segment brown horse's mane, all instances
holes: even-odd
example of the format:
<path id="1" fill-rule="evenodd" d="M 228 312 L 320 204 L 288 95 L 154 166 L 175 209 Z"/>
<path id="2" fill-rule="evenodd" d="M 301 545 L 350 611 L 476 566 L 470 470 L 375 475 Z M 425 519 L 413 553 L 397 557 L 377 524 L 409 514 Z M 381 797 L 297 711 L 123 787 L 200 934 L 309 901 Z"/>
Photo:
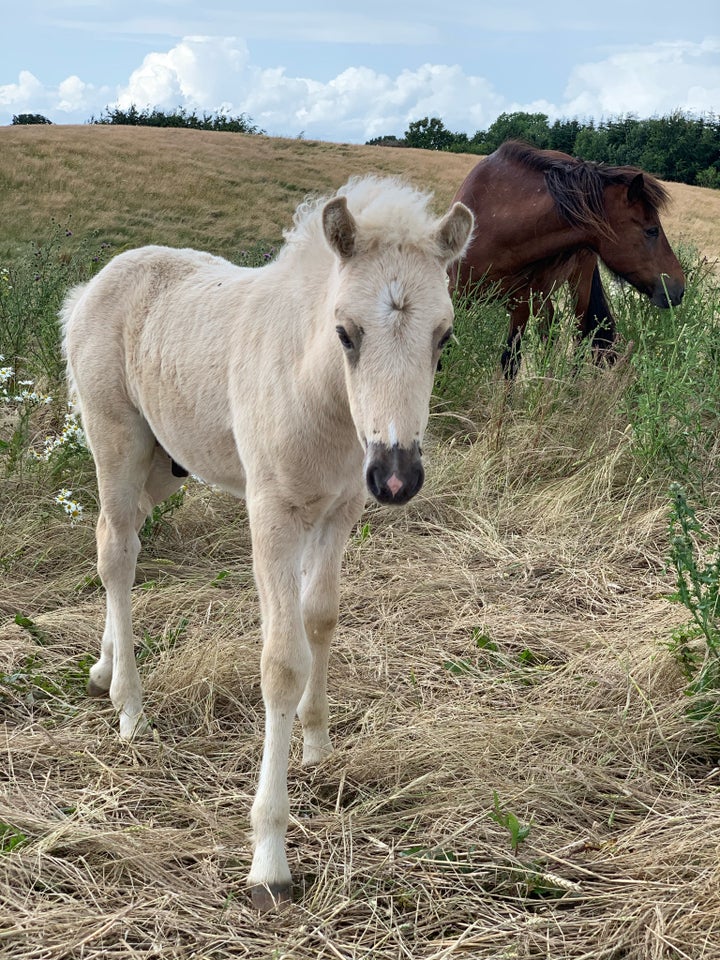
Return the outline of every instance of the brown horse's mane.
<path id="1" fill-rule="evenodd" d="M 502 144 L 496 152 L 496 157 L 519 163 L 530 169 L 544 174 L 548 190 L 555 203 L 559 215 L 573 226 L 584 226 L 591 225 L 606 233 L 609 229 L 604 204 L 604 189 L 610 185 L 620 185 L 629 187 L 638 174 L 642 174 L 642 190 L 638 198 L 655 212 L 662 210 L 670 200 L 669 192 L 655 177 L 634 166 L 614 166 L 583 160 L 555 151 L 542 150 L 521 141 L 509 140 Z"/>

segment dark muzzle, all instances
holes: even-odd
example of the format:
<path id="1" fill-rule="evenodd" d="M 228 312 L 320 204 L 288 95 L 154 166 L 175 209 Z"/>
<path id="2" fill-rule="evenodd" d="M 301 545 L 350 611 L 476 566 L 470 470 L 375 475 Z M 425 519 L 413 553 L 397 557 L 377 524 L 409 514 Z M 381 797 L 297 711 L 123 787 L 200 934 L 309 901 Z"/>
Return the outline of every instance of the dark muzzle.
<path id="1" fill-rule="evenodd" d="M 405 504 L 421 489 L 424 479 L 421 450 L 418 442 L 414 442 L 411 447 L 405 448 L 398 445 L 391 447 L 383 444 L 373 443 L 369 444 L 365 461 L 367 487 L 375 499 L 384 504 L 399 505 Z"/>
<path id="2" fill-rule="evenodd" d="M 658 307 L 665 308 L 679 305 L 682 301 L 685 290 L 684 283 L 678 280 L 673 279 L 668 276 L 664 276 L 657 282 L 650 298 L 652 304 Z"/>

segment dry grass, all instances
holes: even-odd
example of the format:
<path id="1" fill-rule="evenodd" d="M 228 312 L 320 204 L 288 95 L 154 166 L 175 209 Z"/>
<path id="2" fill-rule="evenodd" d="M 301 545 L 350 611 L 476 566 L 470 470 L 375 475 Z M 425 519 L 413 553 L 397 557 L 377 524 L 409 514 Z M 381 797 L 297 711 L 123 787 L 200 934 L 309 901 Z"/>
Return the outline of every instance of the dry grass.
<path id="1" fill-rule="evenodd" d="M 0 262 L 24 243 L 44 237 L 52 218 L 83 236 L 91 231 L 118 248 L 151 243 L 189 245 L 236 259 L 243 247 L 254 242 L 278 243 L 295 207 L 308 193 L 330 193 L 352 175 L 373 172 L 383 175 L 400 174 L 436 192 L 438 209 L 444 209 L 469 170 L 479 160 L 477 156 L 407 149 L 394 149 L 188 130 L 97 126 L 12 126 L 0 128 L 0 149 L 3 159 L 0 175 L 0 205 L 3 227 L 0 243 Z M 688 242 L 711 260 L 717 259 L 720 191 L 668 183 L 673 203 L 664 220 L 671 243 Z"/>
<path id="2" fill-rule="evenodd" d="M 191 130 L 90 126 L 0 127 L 0 149 L 4 158 L 0 178 L 3 220 L 0 259 L 18 244 L 43 237 L 52 218 L 81 235 L 93 231 L 117 247 L 155 243 L 193 246 L 236 259 L 243 246 L 257 242 L 278 243 L 297 205 L 310 193 L 330 193 L 354 174 L 373 172 L 384 175 L 401 173 L 437 192 L 439 205 L 445 207 L 476 158 L 416 150 L 400 150 Z"/>
<path id="3" fill-rule="evenodd" d="M 558 478 L 557 460 L 573 456 L 573 429 L 564 450 L 524 441 L 507 415 L 501 443 L 437 444 L 430 452 L 429 484 L 418 500 L 401 512 L 368 508 L 369 537 L 352 540 L 345 559 L 342 618 L 330 665 L 335 756 L 311 773 L 299 768 L 299 740 L 292 749 L 289 845 L 298 902 L 285 914 L 260 921 L 248 905 L 242 882 L 249 865 L 248 816 L 262 745 L 258 617 L 243 509 L 225 496 L 199 486 L 143 558 L 134 603 L 141 658 L 156 741 L 131 745 L 119 743 L 110 707 L 84 698 L 77 663 L 97 646 L 103 604 L 95 586 L 82 586 L 93 565 L 91 525 L 81 524 L 70 537 L 58 519 L 28 525 L 27 511 L 8 500 L 3 509 L 5 549 L 17 548 L 0 603 L 8 615 L 0 636 L 3 673 L 20 670 L 55 681 L 48 693 L 21 683 L 2 700 L 6 781 L 0 795 L 0 820 L 29 838 L 0 859 L 0 953 L 22 960 L 129 957 L 276 958 L 587 958 L 717 958 L 720 915 L 720 804 L 717 742 L 705 741 L 685 718 L 684 680 L 664 644 L 681 613 L 665 601 L 666 503 L 636 483 L 612 413 L 619 372 L 610 377 L 594 431 L 595 468 Z M 508 831 L 491 818 L 495 791 L 503 808 L 531 826 L 528 839 L 513 852 Z M 42 633 L 42 646 L 10 619 L 18 610 Z"/>
<path id="4" fill-rule="evenodd" d="M 332 758 L 310 773 L 299 768 L 299 736 L 291 756 L 289 852 L 297 902 L 284 914 L 260 919 L 250 907 L 242 884 L 249 867 L 248 818 L 262 747 L 258 614 L 244 509 L 229 498 L 197 485 L 142 556 L 133 602 L 142 672 L 156 740 L 122 744 L 109 704 L 84 698 L 85 657 L 98 651 L 103 599 L 93 580 L 94 546 L 91 517 L 73 529 L 43 507 L 46 491 L 31 480 L 4 480 L 0 511 L 0 669 L 6 682 L 0 691 L 4 769 L 0 790 L 0 914 L 0 956 L 20 960 L 199 958 L 203 960 L 448 960 L 458 957 L 517 960 L 715 960 L 720 957 L 720 780 L 717 738 L 686 718 L 685 681 L 665 644 L 684 615 L 667 600 L 667 498 L 636 477 L 617 403 L 627 373 L 620 367 L 585 385 L 574 409 L 559 409 L 552 424 L 528 426 L 509 399 L 478 414 L 477 440 L 442 442 L 431 427 L 426 488 L 401 512 L 370 506 L 364 518 L 370 533 L 350 541 L 344 563 L 342 615 L 331 661 Z M 363 168 L 369 155 L 384 163 L 428 162 L 440 200 L 450 189 L 443 165 L 471 163 L 467 157 L 296 143 L 217 134 L 81 128 L 75 150 L 110 160 L 101 143 L 124 149 L 136 171 L 115 178 L 119 197 L 98 215 L 95 199 L 79 212 L 75 183 L 67 187 L 49 162 L 41 165 L 45 185 L 76 221 L 123 225 L 123 206 L 144 179 L 140 143 L 208 143 L 193 192 L 184 172 L 174 186 L 188 207 L 167 203 L 168 232 L 184 217 L 195 236 L 227 242 L 230 223 L 254 223 L 259 235 L 271 236 L 281 221 L 258 205 L 257 221 L 220 203 L 221 219 L 210 222 L 211 171 L 223 149 L 234 159 L 253 147 L 253 177 L 324 188 Z M 64 130 L 0 130 L 16 155 L 58 138 Z M 494 796 L 531 830 L 514 851 L 508 830 L 492 818 Z M 308 159 L 324 155 L 324 171 L 298 164 L 298 150 Z M 32 620 L 34 633 L 14 622 L 17 613 Z"/>

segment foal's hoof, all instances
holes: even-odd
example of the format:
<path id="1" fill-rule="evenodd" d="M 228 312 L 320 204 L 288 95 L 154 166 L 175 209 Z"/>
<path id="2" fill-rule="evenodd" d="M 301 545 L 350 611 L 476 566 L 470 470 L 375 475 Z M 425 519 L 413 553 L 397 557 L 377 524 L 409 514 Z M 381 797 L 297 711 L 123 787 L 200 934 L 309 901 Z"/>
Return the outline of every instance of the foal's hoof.
<path id="1" fill-rule="evenodd" d="M 143 713 L 129 715 L 125 711 L 121 711 L 119 715 L 119 732 L 121 739 L 128 741 L 142 738 L 149 734 L 153 729 L 151 724 Z"/>
<path id="2" fill-rule="evenodd" d="M 320 764 L 333 753 L 333 747 L 329 740 L 325 743 L 312 745 L 305 744 L 303 748 L 303 752 L 301 764 L 304 768 L 311 768 Z"/>
<path id="3" fill-rule="evenodd" d="M 281 910 L 285 909 L 291 904 L 291 889 L 290 885 L 272 883 L 270 884 L 254 884 L 250 888 L 252 903 L 255 909 L 262 913 L 266 913 L 276 909 Z"/>
<path id="4" fill-rule="evenodd" d="M 109 695 L 109 689 L 101 687 L 91 677 L 88 681 L 86 690 L 89 697 L 97 698 L 100 697 L 105 697 Z"/>

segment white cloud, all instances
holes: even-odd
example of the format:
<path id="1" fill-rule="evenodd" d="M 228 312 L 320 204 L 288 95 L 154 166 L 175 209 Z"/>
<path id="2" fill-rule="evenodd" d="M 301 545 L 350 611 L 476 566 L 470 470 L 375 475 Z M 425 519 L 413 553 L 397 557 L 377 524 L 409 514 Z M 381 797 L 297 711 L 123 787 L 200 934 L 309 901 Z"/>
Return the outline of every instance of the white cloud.
<path id="1" fill-rule="evenodd" d="M 179 106 L 213 110 L 228 99 L 228 91 L 241 98 L 245 93 L 243 79 L 252 74 L 247 47 L 242 40 L 231 38 L 187 37 L 166 53 L 153 52 L 146 56 L 141 66 L 132 73 L 126 86 L 119 93 L 116 104 L 124 109 L 130 106 L 172 108 Z"/>
<path id="2" fill-rule="evenodd" d="M 14 108 L 22 105 L 36 98 L 43 98 L 45 93 L 42 83 L 30 71 L 21 71 L 17 83 L 12 83 L 0 86 L 0 107 Z"/>
<path id="3" fill-rule="evenodd" d="M 173 108 L 179 105 L 212 111 L 222 104 L 231 113 L 246 113 L 267 132 L 293 136 L 302 131 L 309 137 L 363 140 L 387 133 L 402 134 L 410 121 L 426 116 L 440 116 L 450 129 L 477 129 L 490 123 L 508 104 L 484 77 L 467 77 L 459 66 L 425 64 L 415 71 L 405 70 L 395 77 L 364 67 L 351 67 L 327 82 L 288 76 L 283 68 L 261 69 L 252 64 L 244 41 L 233 38 L 187 37 L 166 53 L 149 53 L 118 96 L 118 105 L 125 110 L 133 102 L 139 107 Z"/>
<path id="4" fill-rule="evenodd" d="M 87 105 L 93 102 L 95 97 L 95 88 L 85 83 L 78 76 L 71 76 L 61 82 L 58 88 L 58 97 L 57 110 L 69 113 L 85 109 Z"/>
<path id="5" fill-rule="evenodd" d="M 572 70 L 565 93 L 567 99 L 562 107 L 563 115 L 599 117 L 632 113 L 642 117 L 667 114 L 677 109 L 698 114 L 717 111 L 720 100 L 720 40 L 710 38 L 702 43 L 677 42 L 656 44 L 618 53 L 601 62 L 581 65 Z"/>
<path id="6" fill-rule="evenodd" d="M 71 76 L 62 81 L 57 87 L 46 86 L 29 71 L 21 71 L 17 82 L 0 86 L 0 117 L 21 113 L 41 113 L 61 122 L 73 122 L 75 118 L 68 120 L 66 115 L 79 113 L 84 121 L 89 119 L 89 112 L 103 108 L 110 93 L 108 87 L 98 87 L 85 83 L 76 76 Z"/>
<path id="7" fill-rule="evenodd" d="M 327 82 L 288 76 L 283 68 L 263 69 L 253 65 L 245 42 L 237 38 L 187 37 L 166 53 L 149 54 L 119 96 L 119 105 L 174 107 L 180 105 L 214 111 L 222 103 L 232 113 L 245 113 L 271 134 L 295 135 L 303 130 L 307 137 L 361 141 L 384 134 L 403 134 L 409 123 L 425 116 L 439 116 L 450 130 L 470 132 L 486 128 L 502 111 L 527 110 L 546 113 L 551 117 L 600 117 L 632 112 L 644 117 L 679 109 L 698 113 L 714 111 L 720 101 L 720 68 L 716 57 L 720 42 L 655 44 L 615 54 L 602 61 L 576 66 L 568 80 L 564 103 L 554 104 L 542 99 L 526 103 L 509 101 L 485 77 L 468 75 L 458 66 L 429 64 L 391 76 L 365 67 L 351 67 Z"/>

